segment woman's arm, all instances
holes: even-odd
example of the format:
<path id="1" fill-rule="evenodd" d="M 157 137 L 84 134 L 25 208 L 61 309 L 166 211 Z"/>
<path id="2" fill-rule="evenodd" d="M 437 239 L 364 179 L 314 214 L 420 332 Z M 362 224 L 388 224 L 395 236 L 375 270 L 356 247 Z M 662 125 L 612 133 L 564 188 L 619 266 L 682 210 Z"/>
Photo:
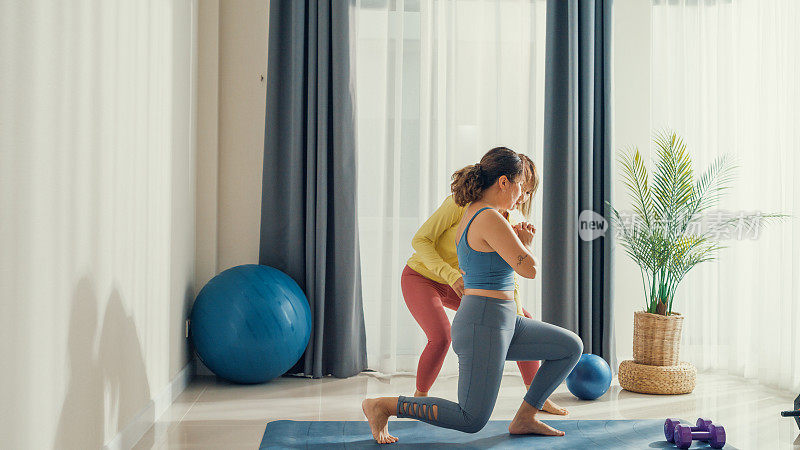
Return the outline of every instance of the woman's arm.
<path id="1" fill-rule="evenodd" d="M 463 214 L 464 208 L 457 205 L 450 195 L 419 229 L 412 239 L 412 246 L 420 259 L 426 267 L 448 282 L 451 286 L 461 278 L 460 272 L 448 264 L 436 250 L 435 245 L 440 236 L 449 229 L 458 224 Z"/>
<path id="2" fill-rule="evenodd" d="M 521 276 L 532 279 L 536 277 L 538 264 L 531 250 L 533 235 L 532 226 L 522 227 L 517 231 L 496 211 L 490 210 L 487 215 L 482 214 L 478 217 L 484 216 L 480 222 L 476 221 L 473 226 L 478 225 L 479 236 L 495 251 Z"/>

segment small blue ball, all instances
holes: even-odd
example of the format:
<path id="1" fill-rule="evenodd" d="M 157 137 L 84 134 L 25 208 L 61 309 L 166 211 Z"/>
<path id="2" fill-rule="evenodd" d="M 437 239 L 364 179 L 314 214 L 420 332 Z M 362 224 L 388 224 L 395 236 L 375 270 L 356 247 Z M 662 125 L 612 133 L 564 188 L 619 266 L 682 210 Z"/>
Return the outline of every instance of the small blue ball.
<path id="1" fill-rule="evenodd" d="M 583 354 L 578 362 L 566 379 L 567 386 L 570 392 L 577 397 L 584 400 L 593 400 L 599 398 L 607 391 L 610 386 L 612 378 L 612 373 L 610 368 L 606 361 L 600 357 L 592 354 Z"/>

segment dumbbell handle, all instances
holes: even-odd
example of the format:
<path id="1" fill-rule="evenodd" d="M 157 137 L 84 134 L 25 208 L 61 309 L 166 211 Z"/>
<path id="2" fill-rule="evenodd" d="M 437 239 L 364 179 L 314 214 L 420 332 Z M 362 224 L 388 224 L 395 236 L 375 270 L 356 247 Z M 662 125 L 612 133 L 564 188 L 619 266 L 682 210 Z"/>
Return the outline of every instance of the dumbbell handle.
<path id="1" fill-rule="evenodd" d="M 793 411 L 783 411 L 781 412 L 781 416 L 786 417 L 800 417 L 800 410 L 795 410 Z"/>
<path id="2" fill-rule="evenodd" d="M 691 435 L 692 437 L 692 441 L 696 440 L 701 441 L 710 441 L 712 437 L 711 433 L 707 431 L 692 431 Z M 684 447 L 678 444 L 678 448 L 688 448 L 691 446 L 691 442 L 688 442 L 688 446 Z"/>
<path id="3" fill-rule="evenodd" d="M 691 427 L 690 429 L 693 435 L 696 433 L 706 431 L 708 431 L 703 428 L 699 427 Z M 673 442 L 674 444 L 675 437 L 674 439 L 674 435 L 669 442 Z M 669 440 L 669 436 L 667 436 L 668 438 Z M 703 439 L 698 439 L 701 440 Z"/>

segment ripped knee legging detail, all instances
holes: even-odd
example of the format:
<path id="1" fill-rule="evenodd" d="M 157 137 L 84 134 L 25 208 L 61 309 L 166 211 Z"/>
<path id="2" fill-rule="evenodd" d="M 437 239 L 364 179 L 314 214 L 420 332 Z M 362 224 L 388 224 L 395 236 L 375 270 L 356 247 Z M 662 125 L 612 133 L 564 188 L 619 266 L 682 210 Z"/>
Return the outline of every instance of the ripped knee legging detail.
<path id="1" fill-rule="evenodd" d="M 541 410 L 545 401 L 566 377 L 577 362 L 582 351 L 582 343 L 577 335 L 565 329 L 528 318 L 517 316 L 514 302 L 481 296 L 467 295 L 463 299 L 451 327 L 452 344 L 459 360 L 458 403 L 435 397 L 398 397 L 398 417 L 413 418 L 438 426 L 468 432 L 478 432 L 488 421 L 497 398 L 505 361 L 544 360 L 524 399 L 533 407 Z"/>

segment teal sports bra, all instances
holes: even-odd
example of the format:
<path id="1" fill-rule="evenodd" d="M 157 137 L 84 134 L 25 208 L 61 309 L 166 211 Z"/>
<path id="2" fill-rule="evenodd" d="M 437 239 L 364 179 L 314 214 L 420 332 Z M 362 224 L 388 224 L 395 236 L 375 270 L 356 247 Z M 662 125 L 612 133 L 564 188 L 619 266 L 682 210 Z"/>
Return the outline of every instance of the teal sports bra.
<path id="1" fill-rule="evenodd" d="M 472 223 L 477 215 L 490 207 L 484 207 L 477 211 L 470 220 L 458 241 L 456 250 L 460 268 L 463 272 L 464 289 L 479 289 L 509 291 L 514 290 L 515 286 L 514 279 L 514 269 L 496 252 L 483 252 L 472 249 L 467 242 L 467 234 Z"/>

